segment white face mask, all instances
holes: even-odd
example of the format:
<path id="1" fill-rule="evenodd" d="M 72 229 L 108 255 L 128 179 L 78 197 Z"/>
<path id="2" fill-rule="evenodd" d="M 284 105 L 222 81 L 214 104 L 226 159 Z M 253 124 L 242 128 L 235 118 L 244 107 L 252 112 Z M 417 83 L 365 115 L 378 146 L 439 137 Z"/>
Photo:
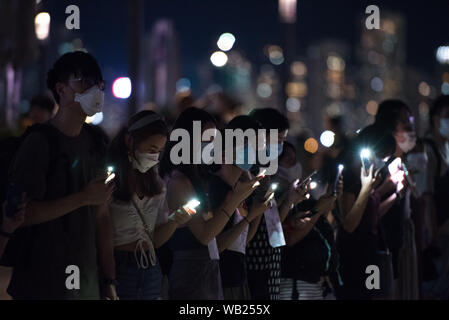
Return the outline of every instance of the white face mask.
<path id="1" fill-rule="evenodd" d="M 416 144 L 416 134 L 413 132 L 403 132 L 402 135 L 403 138 L 405 138 L 404 142 L 398 143 L 398 144 L 400 148 L 404 153 L 408 153 L 410 151 L 415 148 Z"/>
<path id="2" fill-rule="evenodd" d="M 426 170 L 428 162 L 428 158 L 426 153 L 423 152 L 419 153 L 411 153 L 407 155 L 406 159 L 409 172 L 413 172 L 412 176 L 414 180 L 418 194 L 418 196 L 422 195 L 426 188 L 427 184 L 427 172 Z"/>
<path id="3" fill-rule="evenodd" d="M 449 139 L 449 119 L 445 118 L 441 118 L 440 121 L 440 128 L 439 130 L 441 135 L 447 139 Z"/>
<path id="4" fill-rule="evenodd" d="M 92 116 L 97 113 L 101 112 L 104 104 L 104 93 L 98 86 L 94 86 L 80 94 L 75 92 L 75 97 L 74 101 L 80 103 L 82 109 L 87 116 Z"/>
<path id="5" fill-rule="evenodd" d="M 159 153 L 149 154 L 151 153 L 142 153 L 138 151 L 135 151 L 135 158 L 130 155 L 129 159 L 132 164 L 134 169 L 138 169 L 137 170 L 142 173 L 145 173 L 154 166 L 158 163 Z"/>

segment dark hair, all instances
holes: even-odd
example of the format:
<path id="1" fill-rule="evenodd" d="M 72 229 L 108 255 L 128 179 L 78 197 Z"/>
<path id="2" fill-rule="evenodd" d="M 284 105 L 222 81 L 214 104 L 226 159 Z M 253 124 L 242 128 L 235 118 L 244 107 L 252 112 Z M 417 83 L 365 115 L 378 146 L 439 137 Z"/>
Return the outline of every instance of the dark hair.
<path id="1" fill-rule="evenodd" d="M 265 108 L 261 109 L 255 109 L 248 115 L 255 119 L 261 124 L 263 128 L 268 129 L 277 129 L 281 132 L 286 130 L 290 128 L 289 121 L 281 112 L 276 109 L 272 108 Z"/>
<path id="2" fill-rule="evenodd" d="M 396 143 L 393 134 L 376 125 L 370 125 L 362 130 L 357 137 L 351 140 L 349 144 L 345 146 L 343 150 L 334 163 L 335 165 L 329 173 L 328 171 L 328 180 L 335 176 L 337 164 L 344 164 L 345 168 L 349 169 L 354 167 L 354 164 L 360 161 L 360 151 L 364 148 L 368 148 L 378 157 L 382 159 L 393 155 L 396 150 Z M 350 170 L 344 174 L 345 184 L 345 190 L 350 190 L 355 191 L 358 193 L 360 189 L 360 182 L 357 178 L 358 173 L 354 176 L 355 173 Z M 355 182 L 350 177 L 355 179 L 356 183 L 352 185 Z"/>
<path id="3" fill-rule="evenodd" d="M 171 149 L 179 142 L 175 141 L 168 141 L 161 160 L 160 167 L 160 174 L 162 178 L 169 175 L 176 169 L 177 169 L 189 178 L 201 202 L 201 207 L 205 209 L 208 208 L 206 193 L 207 195 L 207 183 L 209 179 L 210 169 L 207 165 L 193 165 L 193 154 L 190 155 L 190 164 L 186 164 L 174 165 L 170 158 Z M 182 112 L 174 123 L 172 130 L 183 129 L 187 131 L 190 137 L 193 137 L 193 121 L 200 121 L 203 127 L 206 123 L 213 123 L 216 127 L 216 121 L 209 113 L 201 109 L 194 107 L 189 107 Z M 193 150 L 193 139 L 190 139 L 190 150 Z"/>
<path id="4" fill-rule="evenodd" d="M 429 119 L 430 123 L 430 127 L 433 128 L 434 126 L 433 121 L 433 117 L 435 116 L 439 116 L 444 108 L 448 108 L 449 106 L 449 96 L 447 95 L 440 95 L 434 102 L 430 110 Z"/>
<path id="5" fill-rule="evenodd" d="M 380 158 L 384 158 L 393 154 L 396 150 L 396 142 L 393 136 L 390 132 L 385 131 L 383 127 L 373 124 L 363 129 L 355 139 L 355 145 L 358 149 L 366 147 L 371 149 L 376 156 Z M 359 150 L 356 150 L 357 153 Z"/>
<path id="6" fill-rule="evenodd" d="M 244 115 L 234 117 L 226 126 L 225 129 L 234 129 L 232 130 L 240 129 L 244 131 L 250 129 L 257 130 L 262 129 L 262 126 L 260 122 L 254 118 L 250 116 Z"/>
<path id="7" fill-rule="evenodd" d="M 256 130 L 263 129 L 261 125 L 258 121 L 251 117 L 246 115 L 241 115 L 233 118 L 226 126 L 222 131 L 222 136 L 225 137 L 224 130 L 229 129 L 235 130 L 240 129 L 244 132 L 249 129 Z M 225 144 L 222 145 L 224 151 L 225 145 Z M 233 141 L 233 142 L 235 146 L 236 141 Z M 256 139 L 258 136 L 256 131 L 256 133 Z M 233 138 L 236 139 L 236 137 Z"/>
<path id="8" fill-rule="evenodd" d="M 59 96 L 56 91 L 56 86 L 57 82 L 66 83 L 72 75 L 80 76 L 84 78 L 91 78 L 96 82 L 101 82 L 103 79 L 101 71 L 97 61 L 91 54 L 81 51 L 76 51 L 74 52 L 70 52 L 63 55 L 56 61 L 52 69 L 49 70 L 47 76 L 47 87 L 51 90 L 56 101 L 58 104 L 60 101 Z"/>
<path id="9" fill-rule="evenodd" d="M 295 155 L 296 159 L 297 158 L 297 154 L 296 147 L 291 143 L 287 141 L 286 140 L 283 144 L 283 150 L 279 157 L 279 161 L 281 161 L 286 155 L 288 149 L 291 149 Z"/>
<path id="10" fill-rule="evenodd" d="M 33 97 L 30 103 L 30 109 L 33 107 L 37 107 L 46 111 L 53 113 L 55 106 L 55 102 L 48 95 L 44 94 L 40 94 L 38 95 Z"/>
<path id="11" fill-rule="evenodd" d="M 162 117 L 138 129 L 129 132 L 129 128 L 139 120 L 152 115 L 157 115 L 154 111 L 146 110 L 133 115 L 129 120 L 128 125 L 122 128 L 112 142 L 108 151 L 108 158 L 109 164 L 114 165 L 117 176 L 115 183 L 116 188 L 114 192 L 114 197 L 119 200 L 129 202 L 132 198 L 132 196 L 135 191 L 135 187 L 131 184 L 132 178 L 134 175 L 136 183 L 140 185 L 145 196 L 150 197 L 160 194 L 163 190 L 163 185 L 155 167 L 151 167 L 145 174 L 133 169 L 128 157 L 130 155 L 135 156 L 129 152 L 134 153 L 136 145 L 153 135 L 161 135 L 168 136 L 168 128 Z M 128 134 L 132 139 L 132 145 L 128 148 L 125 141 Z"/>
<path id="12" fill-rule="evenodd" d="M 400 122 L 400 116 L 401 112 L 405 111 L 411 113 L 411 111 L 407 104 L 400 100 L 394 99 L 390 99 L 384 101 L 380 103 L 376 116 L 375 120 L 375 124 L 381 128 L 390 132 L 394 132 L 398 123 Z"/>

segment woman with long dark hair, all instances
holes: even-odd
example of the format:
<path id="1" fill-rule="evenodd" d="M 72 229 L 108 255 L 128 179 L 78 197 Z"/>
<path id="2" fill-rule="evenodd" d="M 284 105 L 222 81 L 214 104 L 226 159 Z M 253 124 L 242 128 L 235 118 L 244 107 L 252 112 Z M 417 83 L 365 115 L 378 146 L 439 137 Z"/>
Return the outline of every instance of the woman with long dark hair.
<path id="1" fill-rule="evenodd" d="M 374 299 L 374 294 L 365 285 L 367 275 L 366 268 L 371 265 L 377 265 L 376 253 L 381 249 L 388 251 L 380 222 L 382 218 L 395 202 L 398 196 L 397 192 L 383 200 L 390 187 L 390 181 L 386 162 L 394 153 L 396 149 L 396 144 L 392 135 L 381 128 L 372 125 L 362 130 L 353 142 L 342 154 L 339 163 L 344 163 L 344 186 L 340 209 L 341 217 L 341 223 L 337 236 L 337 246 L 340 257 L 340 269 L 342 280 L 342 285 L 336 287 L 337 298 L 345 300 Z M 371 168 L 361 169 L 360 151 L 365 148 L 371 150 L 372 160 Z"/>
<path id="2" fill-rule="evenodd" d="M 177 227 L 187 222 L 190 218 L 189 213 L 182 209 L 176 210 L 169 220 L 169 212 L 166 201 L 166 191 L 164 185 L 157 172 L 156 165 L 167 140 L 168 129 L 162 117 L 153 111 L 141 111 L 130 118 L 128 125 L 121 130 L 112 142 L 108 154 L 109 165 L 116 175 L 115 182 L 116 188 L 113 195 L 113 200 L 110 204 L 110 212 L 113 220 L 115 253 L 117 281 L 117 292 L 120 299 L 147 300 L 159 299 L 161 295 L 161 284 L 162 276 L 155 250 L 167 241 L 175 231 Z"/>
<path id="3" fill-rule="evenodd" d="M 175 122 L 172 133 L 176 130 L 188 133 L 190 152 L 188 163 L 175 165 L 171 158 L 173 149 L 178 142 L 170 141 L 164 153 L 161 164 L 161 175 L 167 183 L 167 201 L 170 209 L 178 208 L 193 198 L 198 199 L 201 203 L 196 214 L 185 227 L 178 229 L 170 242 L 170 248 L 173 253 L 173 259 L 169 275 L 169 291 L 170 299 L 181 300 L 219 300 L 223 299 L 219 265 L 219 255 L 215 237 L 220 233 L 228 222 L 238 205 L 252 193 L 259 178 L 244 182 L 238 181 L 226 195 L 224 201 L 212 209 L 209 200 L 208 184 L 210 180 L 212 166 L 205 163 L 193 164 L 194 157 L 204 149 L 194 148 L 194 126 L 201 125 L 201 136 L 209 129 L 211 134 L 202 142 L 203 146 L 213 141 L 216 122 L 210 114 L 201 109 L 192 107 L 183 111 Z"/>

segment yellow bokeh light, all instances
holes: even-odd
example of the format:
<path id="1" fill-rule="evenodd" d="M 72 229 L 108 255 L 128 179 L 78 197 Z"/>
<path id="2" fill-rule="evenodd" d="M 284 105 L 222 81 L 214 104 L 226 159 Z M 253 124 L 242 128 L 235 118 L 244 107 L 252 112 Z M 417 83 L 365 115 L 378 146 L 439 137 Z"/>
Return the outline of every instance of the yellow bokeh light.
<path id="1" fill-rule="evenodd" d="M 378 110 L 378 103 L 376 101 L 372 100 L 371 100 L 367 103 L 366 108 L 367 113 L 373 116 L 375 116 L 377 114 Z"/>
<path id="2" fill-rule="evenodd" d="M 319 146 L 317 140 L 313 138 L 310 138 L 306 140 L 304 145 L 304 149 L 308 152 L 313 154 L 317 152 Z"/>

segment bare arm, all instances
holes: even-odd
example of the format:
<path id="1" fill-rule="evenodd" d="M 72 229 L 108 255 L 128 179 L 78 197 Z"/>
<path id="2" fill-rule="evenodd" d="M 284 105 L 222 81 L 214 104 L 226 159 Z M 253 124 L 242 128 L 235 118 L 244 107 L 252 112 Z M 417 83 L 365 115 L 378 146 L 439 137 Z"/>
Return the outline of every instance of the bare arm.
<path id="1" fill-rule="evenodd" d="M 83 190 L 79 192 L 51 201 L 31 201 L 27 206 L 25 221 L 24 225 L 35 225 L 56 219 L 85 206 L 92 205 L 105 205 L 110 198 L 114 189 L 114 185 L 112 181 L 105 186 L 103 177 L 98 177 L 89 182 Z"/>
<path id="2" fill-rule="evenodd" d="M 260 215 L 252 221 L 251 222 L 249 226 L 248 234 L 247 239 L 247 244 L 253 239 L 257 231 L 261 221 L 262 215 Z"/>
<path id="3" fill-rule="evenodd" d="M 248 223 L 246 219 L 242 219 L 239 223 L 235 225 L 230 229 L 225 231 L 218 235 L 216 239 L 217 241 L 217 246 L 220 253 L 222 252 L 234 243 L 234 242 L 245 229 L 248 225 Z"/>
<path id="4" fill-rule="evenodd" d="M 227 197 L 221 206 L 213 213 L 213 217 L 206 221 L 201 217 L 203 216 L 197 214 L 191 219 L 187 225 L 198 241 L 204 245 L 206 245 L 216 237 L 220 233 L 239 204 L 231 196 L 229 192 Z M 167 187 L 167 196 L 168 206 L 171 211 L 176 210 L 196 196 L 194 188 L 188 179 L 180 174 L 174 174 L 170 180 Z"/>
<path id="5" fill-rule="evenodd" d="M 291 247 L 292 246 L 293 246 L 304 239 L 310 232 L 313 228 L 314 226 L 317 222 L 320 216 L 319 213 L 311 218 L 300 219 L 300 221 L 296 222 L 291 221 L 291 223 L 294 223 L 295 227 L 294 231 L 290 233 L 286 240 L 287 240 L 287 246 Z"/>
<path id="6" fill-rule="evenodd" d="M 87 205 L 83 196 L 81 192 L 79 192 L 56 200 L 50 201 L 32 201 L 28 203 L 27 207 L 25 220 L 24 225 L 25 226 L 35 225 L 54 220 L 65 215 L 86 205 Z"/>
<path id="7" fill-rule="evenodd" d="M 304 239 L 308 235 L 315 225 L 321 216 L 329 213 L 332 209 L 335 203 L 336 199 L 333 195 L 324 195 L 319 199 L 314 208 L 317 212 L 314 216 L 310 217 L 302 218 L 299 216 L 293 217 L 291 222 L 293 226 L 296 230 L 290 233 L 287 245 L 292 246 Z"/>
<path id="8" fill-rule="evenodd" d="M 99 259 L 99 265 L 101 274 L 106 278 L 111 279 L 115 279 L 115 263 L 113 250 L 114 250 L 112 221 L 109 213 L 108 204 L 104 204 L 96 207 L 97 212 L 96 216 L 97 247 Z"/>
<path id="9" fill-rule="evenodd" d="M 344 192 L 342 198 L 342 213 L 343 219 L 342 223 L 345 231 L 350 233 L 354 232 L 359 225 L 366 208 L 370 193 L 370 189 L 362 189 L 356 199 L 354 194 L 350 193 Z"/>
<path id="10" fill-rule="evenodd" d="M 153 239 L 155 248 L 160 248 L 163 244 L 167 242 L 176 230 L 178 227 L 178 223 L 174 221 L 170 220 L 164 224 L 161 225 L 156 227 L 154 232 Z"/>
<path id="11" fill-rule="evenodd" d="M 396 192 L 390 196 L 390 197 L 386 199 L 380 204 L 379 209 L 379 213 L 380 217 L 383 217 L 391 208 L 395 202 L 397 198 Z"/>

